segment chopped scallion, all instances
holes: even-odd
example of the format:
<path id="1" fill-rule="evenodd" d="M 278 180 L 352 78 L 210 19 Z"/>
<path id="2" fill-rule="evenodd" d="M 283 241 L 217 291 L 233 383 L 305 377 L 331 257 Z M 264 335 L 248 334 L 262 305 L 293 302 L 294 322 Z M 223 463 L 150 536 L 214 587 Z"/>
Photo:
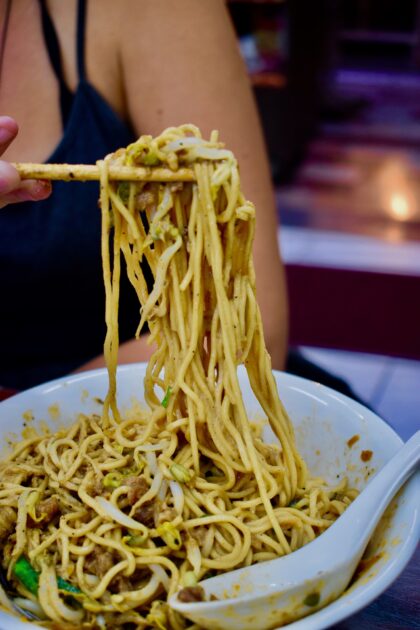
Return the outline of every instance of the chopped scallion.
<path id="1" fill-rule="evenodd" d="M 166 393 L 161 403 L 164 408 L 167 408 L 169 403 L 170 398 L 172 393 L 172 389 L 169 385 L 166 391 L 166 392 Z"/>

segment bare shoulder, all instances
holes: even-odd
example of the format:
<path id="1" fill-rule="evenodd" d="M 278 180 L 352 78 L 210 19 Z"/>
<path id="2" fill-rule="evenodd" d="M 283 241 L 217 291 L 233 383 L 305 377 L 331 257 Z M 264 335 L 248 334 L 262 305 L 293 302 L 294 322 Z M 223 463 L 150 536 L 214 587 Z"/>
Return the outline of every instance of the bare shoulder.
<path id="1" fill-rule="evenodd" d="M 216 116 L 208 116 L 210 107 L 227 84 L 233 89 L 233 79 L 243 76 L 242 65 L 233 29 L 223 0 L 142 0 L 136 1 L 125 0 L 120 4 L 133 8 L 132 18 L 126 30 L 121 50 L 127 96 L 128 110 L 136 128 L 154 134 L 167 126 L 180 124 L 186 120 L 195 120 L 207 135 L 214 126 Z"/>
<path id="2" fill-rule="evenodd" d="M 159 50 L 164 51 L 170 45 L 176 52 L 177 47 L 185 47 L 190 42 L 195 42 L 207 32 L 214 33 L 216 27 L 227 23 L 226 17 L 227 13 L 224 0 L 123 0 L 119 3 L 119 11 L 126 15 L 127 19 L 126 30 L 126 35 L 130 34 L 133 38 L 125 36 L 124 41 L 125 46 L 132 46 L 136 44 L 148 54 L 152 52 L 159 57 Z"/>
<path id="3" fill-rule="evenodd" d="M 164 28 L 168 25 L 181 21 L 185 22 L 188 17 L 217 15 L 225 10 L 225 0 L 121 0 L 117 3 L 120 14 L 124 15 L 128 18 L 133 17 L 140 18 L 150 26 L 154 25 L 157 29 Z M 127 27 L 133 26 L 134 20 L 130 19 L 127 23 Z"/>

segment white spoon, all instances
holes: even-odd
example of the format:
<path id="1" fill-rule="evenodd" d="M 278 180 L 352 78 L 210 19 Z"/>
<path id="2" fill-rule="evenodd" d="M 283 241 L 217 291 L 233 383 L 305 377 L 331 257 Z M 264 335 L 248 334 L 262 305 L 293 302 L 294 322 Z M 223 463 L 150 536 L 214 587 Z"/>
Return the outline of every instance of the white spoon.
<path id="1" fill-rule="evenodd" d="M 204 628 L 214 630 L 263 630 L 293 621 L 311 613 L 338 598 L 348 585 L 375 528 L 389 503 L 404 482 L 416 471 L 420 458 L 420 431 L 418 431 L 384 467 L 373 477 L 367 486 L 337 521 L 324 533 L 311 543 L 287 556 L 220 575 L 201 582 L 207 597 L 214 594 L 219 600 L 187 603 L 179 601 L 175 593 L 168 602 L 172 608 Z"/>

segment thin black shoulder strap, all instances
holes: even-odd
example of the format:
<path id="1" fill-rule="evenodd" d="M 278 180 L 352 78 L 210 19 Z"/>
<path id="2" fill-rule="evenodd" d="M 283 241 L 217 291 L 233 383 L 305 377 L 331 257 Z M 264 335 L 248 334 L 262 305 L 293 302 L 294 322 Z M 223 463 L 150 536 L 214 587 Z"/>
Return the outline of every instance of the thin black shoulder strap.
<path id="1" fill-rule="evenodd" d="M 85 38 L 86 24 L 87 0 L 78 0 L 77 29 L 77 65 L 78 71 L 79 81 L 85 80 L 86 76 L 85 65 Z"/>
<path id="2" fill-rule="evenodd" d="M 41 11 L 42 27 L 46 48 L 49 56 L 50 62 L 59 84 L 60 94 L 60 106 L 63 124 L 64 125 L 69 115 L 72 103 L 73 95 L 65 82 L 62 67 L 61 53 L 58 39 L 55 27 L 47 9 L 46 0 L 39 0 Z"/>

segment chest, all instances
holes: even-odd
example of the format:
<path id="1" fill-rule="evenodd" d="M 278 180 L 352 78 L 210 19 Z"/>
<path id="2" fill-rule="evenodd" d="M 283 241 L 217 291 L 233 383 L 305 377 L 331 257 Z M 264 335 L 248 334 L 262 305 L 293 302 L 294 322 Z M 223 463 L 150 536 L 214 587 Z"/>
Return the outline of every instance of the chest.
<path id="1" fill-rule="evenodd" d="M 6 37 L 0 86 L 0 111 L 15 118 L 20 128 L 18 136 L 3 156 L 10 161 L 22 161 L 41 162 L 46 160 L 58 145 L 63 134 L 63 125 L 60 106 L 60 93 L 58 81 L 52 67 L 42 27 L 40 4 L 34 0 L 13 0 Z M 83 60 L 88 79 L 120 116 L 125 115 L 121 88 L 117 72 L 105 71 L 107 55 L 115 56 L 109 44 L 105 45 L 95 23 L 97 5 L 95 1 L 89 3 L 85 33 L 85 56 Z M 76 91 L 79 79 L 77 65 L 77 0 L 47 2 L 59 43 L 62 78 L 72 92 Z"/>

